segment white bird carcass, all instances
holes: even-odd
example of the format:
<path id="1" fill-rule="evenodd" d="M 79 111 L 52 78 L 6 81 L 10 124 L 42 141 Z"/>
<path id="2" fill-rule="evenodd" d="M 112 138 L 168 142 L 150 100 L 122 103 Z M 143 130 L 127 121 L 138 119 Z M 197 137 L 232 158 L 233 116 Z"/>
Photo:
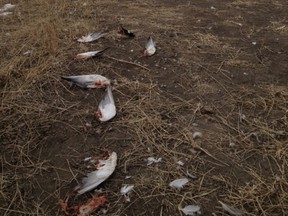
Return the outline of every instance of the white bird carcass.
<path id="1" fill-rule="evenodd" d="M 61 78 L 65 80 L 69 81 L 84 89 L 97 88 L 104 88 L 109 85 L 110 85 L 110 80 L 105 77 L 101 75 L 95 74 L 91 74 L 93 75 L 87 75 L 69 76 L 62 76 Z"/>
<path id="2" fill-rule="evenodd" d="M 149 37 L 146 44 L 145 48 L 146 48 L 144 51 L 144 56 L 151 56 L 155 54 L 156 50 L 155 44 L 154 41 L 153 41 L 151 36 L 149 36 Z"/>
<path id="3" fill-rule="evenodd" d="M 99 164 L 97 164 L 97 170 L 90 173 L 85 177 L 82 180 L 82 184 L 78 185 L 75 189 L 77 191 L 78 195 L 80 195 L 91 190 L 95 188 L 107 179 L 114 171 L 116 167 L 117 163 L 117 156 L 116 152 L 112 152 L 109 156 L 109 158 L 105 160 L 99 160 Z"/>
<path id="4" fill-rule="evenodd" d="M 98 106 L 98 108 L 97 115 L 100 121 L 103 122 L 108 121 L 113 118 L 116 114 L 116 108 L 112 92 L 111 86 L 109 84 L 106 89 L 106 93 L 104 97 L 100 102 Z"/>

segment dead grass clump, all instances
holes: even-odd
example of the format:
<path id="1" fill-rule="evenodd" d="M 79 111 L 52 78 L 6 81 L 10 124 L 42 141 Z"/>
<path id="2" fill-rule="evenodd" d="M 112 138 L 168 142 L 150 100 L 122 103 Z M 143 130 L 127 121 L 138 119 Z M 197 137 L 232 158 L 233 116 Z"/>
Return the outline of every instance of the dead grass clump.
<path id="1" fill-rule="evenodd" d="M 287 191 L 288 187 L 287 182 L 287 178 L 283 175 L 279 176 L 277 175 L 273 176 L 269 176 L 263 177 L 259 175 L 252 169 L 250 174 L 254 176 L 254 180 L 248 184 L 242 187 L 238 187 L 237 193 L 233 193 L 227 197 L 232 202 L 237 206 L 242 206 L 245 208 L 249 215 L 284 215 L 287 210 L 286 204 L 288 200 Z"/>

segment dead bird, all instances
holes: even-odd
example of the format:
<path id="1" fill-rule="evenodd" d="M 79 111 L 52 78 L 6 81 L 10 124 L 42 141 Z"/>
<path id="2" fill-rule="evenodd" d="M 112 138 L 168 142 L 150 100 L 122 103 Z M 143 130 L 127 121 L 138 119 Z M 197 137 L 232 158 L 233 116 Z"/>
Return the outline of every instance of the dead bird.
<path id="1" fill-rule="evenodd" d="M 75 192 L 76 190 L 79 196 L 80 195 L 86 192 L 90 191 L 94 189 L 108 178 L 114 171 L 116 167 L 117 163 L 117 156 L 116 152 L 112 152 L 106 160 L 99 160 L 99 162 L 96 166 L 97 170 L 87 174 L 87 176 L 82 179 L 82 183 L 75 188 Z"/>
<path id="2" fill-rule="evenodd" d="M 97 51 L 91 51 L 78 54 L 77 55 L 75 58 L 75 60 L 85 60 L 90 58 L 102 56 L 101 55 L 108 49 L 110 48 L 105 48 L 105 49 Z"/>
<path id="3" fill-rule="evenodd" d="M 106 89 L 106 93 L 104 97 L 100 102 L 98 106 L 98 110 L 96 114 L 101 122 L 109 121 L 111 119 L 116 115 L 116 108 L 112 92 L 111 86 L 109 84 Z"/>
<path id="4" fill-rule="evenodd" d="M 101 75 L 95 74 L 91 74 L 93 75 L 87 75 L 69 76 L 62 76 L 61 78 L 68 81 L 73 83 L 81 88 L 85 89 L 98 88 L 104 88 L 109 85 L 111 84 L 110 80 L 105 77 Z"/>
<path id="5" fill-rule="evenodd" d="M 149 36 L 149 37 L 146 44 L 145 48 L 146 48 L 144 51 L 144 56 L 151 56 L 155 54 L 156 50 L 155 44 L 154 41 L 153 41 L 151 36 Z"/>

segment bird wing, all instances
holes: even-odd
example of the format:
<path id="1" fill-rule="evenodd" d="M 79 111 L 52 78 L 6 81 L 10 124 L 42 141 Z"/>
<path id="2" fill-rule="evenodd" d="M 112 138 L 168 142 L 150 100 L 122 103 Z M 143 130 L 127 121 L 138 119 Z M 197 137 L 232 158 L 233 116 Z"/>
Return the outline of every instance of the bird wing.
<path id="1" fill-rule="evenodd" d="M 94 41 L 106 35 L 106 33 L 98 32 L 96 33 L 92 33 L 90 36 L 91 40 L 90 38 L 90 41 Z"/>
<path id="2" fill-rule="evenodd" d="M 91 190 L 95 188 L 107 179 L 114 171 L 117 164 L 117 155 L 114 151 L 107 160 L 101 160 L 101 164 L 104 165 L 97 170 L 87 174 L 87 176 L 82 179 L 82 184 L 77 186 L 75 189 L 78 193 L 79 195 Z"/>
<path id="3" fill-rule="evenodd" d="M 111 104 L 115 106 L 114 98 L 113 98 L 111 86 L 109 86 L 111 85 L 107 86 L 107 91 L 103 99 L 101 100 L 99 104 L 99 108 L 104 109 L 106 109 L 104 108 Z"/>
<path id="4" fill-rule="evenodd" d="M 149 37 L 146 44 L 145 48 L 148 49 L 152 47 L 155 47 L 155 45 L 153 41 L 151 36 L 149 36 Z"/>

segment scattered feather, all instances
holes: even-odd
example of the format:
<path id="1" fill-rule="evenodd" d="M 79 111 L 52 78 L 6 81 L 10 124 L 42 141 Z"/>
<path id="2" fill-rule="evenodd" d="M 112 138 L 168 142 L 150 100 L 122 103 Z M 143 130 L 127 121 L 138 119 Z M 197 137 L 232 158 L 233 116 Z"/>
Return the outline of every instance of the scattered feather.
<path id="1" fill-rule="evenodd" d="M 121 188 L 120 193 L 126 198 L 124 199 L 128 202 L 130 202 L 130 198 L 129 195 L 134 187 L 134 185 L 125 185 Z"/>
<path id="2" fill-rule="evenodd" d="M 185 215 L 194 215 L 196 213 L 201 214 L 200 207 L 201 206 L 195 205 L 189 205 L 183 208 L 180 208 L 180 209 L 184 214 Z"/>
<path id="3" fill-rule="evenodd" d="M 148 159 L 147 157 L 147 164 L 148 166 L 154 163 L 158 163 L 162 161 L 162 158 L 160 157 L 157 159 L 153 157 L 149 157 Z"/>
<path id="4" fill-rule="evenodd" d="M 193 179 L 197 179 L 197 176 L 191 174 L 187 171 L 186 173 L 189 178 Z"/>
<path id="5" fill-rule="evenodd" d="M 202 133 L 200 132 L 194 132 L 192 136 L 193 139 L 201 138 L 202 137 Z"/>
<path id="6" fill-rule="evenodd" d="M 177 164 L 180 166 L 184 166 L 184 161 L 183 163 L 180 159 L 178 162 L 177 160 Z"/>
<path id="7" fill-rule="evenodd" d="M 237 145 L 233 142 L 230 142 L 229 145 L 229 147 L 235 147 Z"/>
<path id="8" fill-rule="evenodd" d="M 185 178 L 179 178 L 181 179 L 177 179 L 169 183 L 169 186 L 173 188 L 180 189 L 182 189 L 189 181 L 189 179 Z"/>
<path id="9" fill-rule="evenodd" d="M 0 12 L 2 12 L 13 9 L 17 6 L 9 3 L 7 5 L 6 3 L 3 7 L 3 8 L 0 9 Z"/>
<path id="10" fill-rule="evenodd" d="M 107 179 L 114 171 L 117 164 L 117 156 L 116 152 L 112 152 L 107 160 L 99 160 L 99 164 L 97 165 L 98 169 L 97 170 L 90 173 L 85 177 L 82 179 L 82 184 L 78 185 L 75 189 L 79 195 L 80 195 L 91 190 L 95 188 Z"/>
<path id="11" fill-rule="evenodd" d="M 32 54 L 32 51 L 29 50 L 25 52 L 24 51 L 23 55 L 28 55 Z"/>
<path id="12" fill-rule="evenodd" d="M 236 216 L 240 216 L 244 214 L 239 210 L 222 202 L 220 201 L 218 201 L 222 206 L 223 209 L 232 215 Z"/>
<path id="13" fill-rule="evenodd" d="M 97 40 L 106 35 L 106 33 L 99 32 L 97 33 L 91 33 L 86 36 L 83 36 L 76 41 L 80 42 L 84 42 L 82 43 L 87 42 L 92 42 Z"/>
<path id="14" fill-rule="evenodd" d="M 92 157 L 88 157 L 84 159 L 84 162 L 89 161 L 93 158 Z"/>
<path id="15" fill-rule="evenodd" d="M 0 16 L 6 16 L 12 14 L 12 12 L 2 12 L 1 11 Z"/>

